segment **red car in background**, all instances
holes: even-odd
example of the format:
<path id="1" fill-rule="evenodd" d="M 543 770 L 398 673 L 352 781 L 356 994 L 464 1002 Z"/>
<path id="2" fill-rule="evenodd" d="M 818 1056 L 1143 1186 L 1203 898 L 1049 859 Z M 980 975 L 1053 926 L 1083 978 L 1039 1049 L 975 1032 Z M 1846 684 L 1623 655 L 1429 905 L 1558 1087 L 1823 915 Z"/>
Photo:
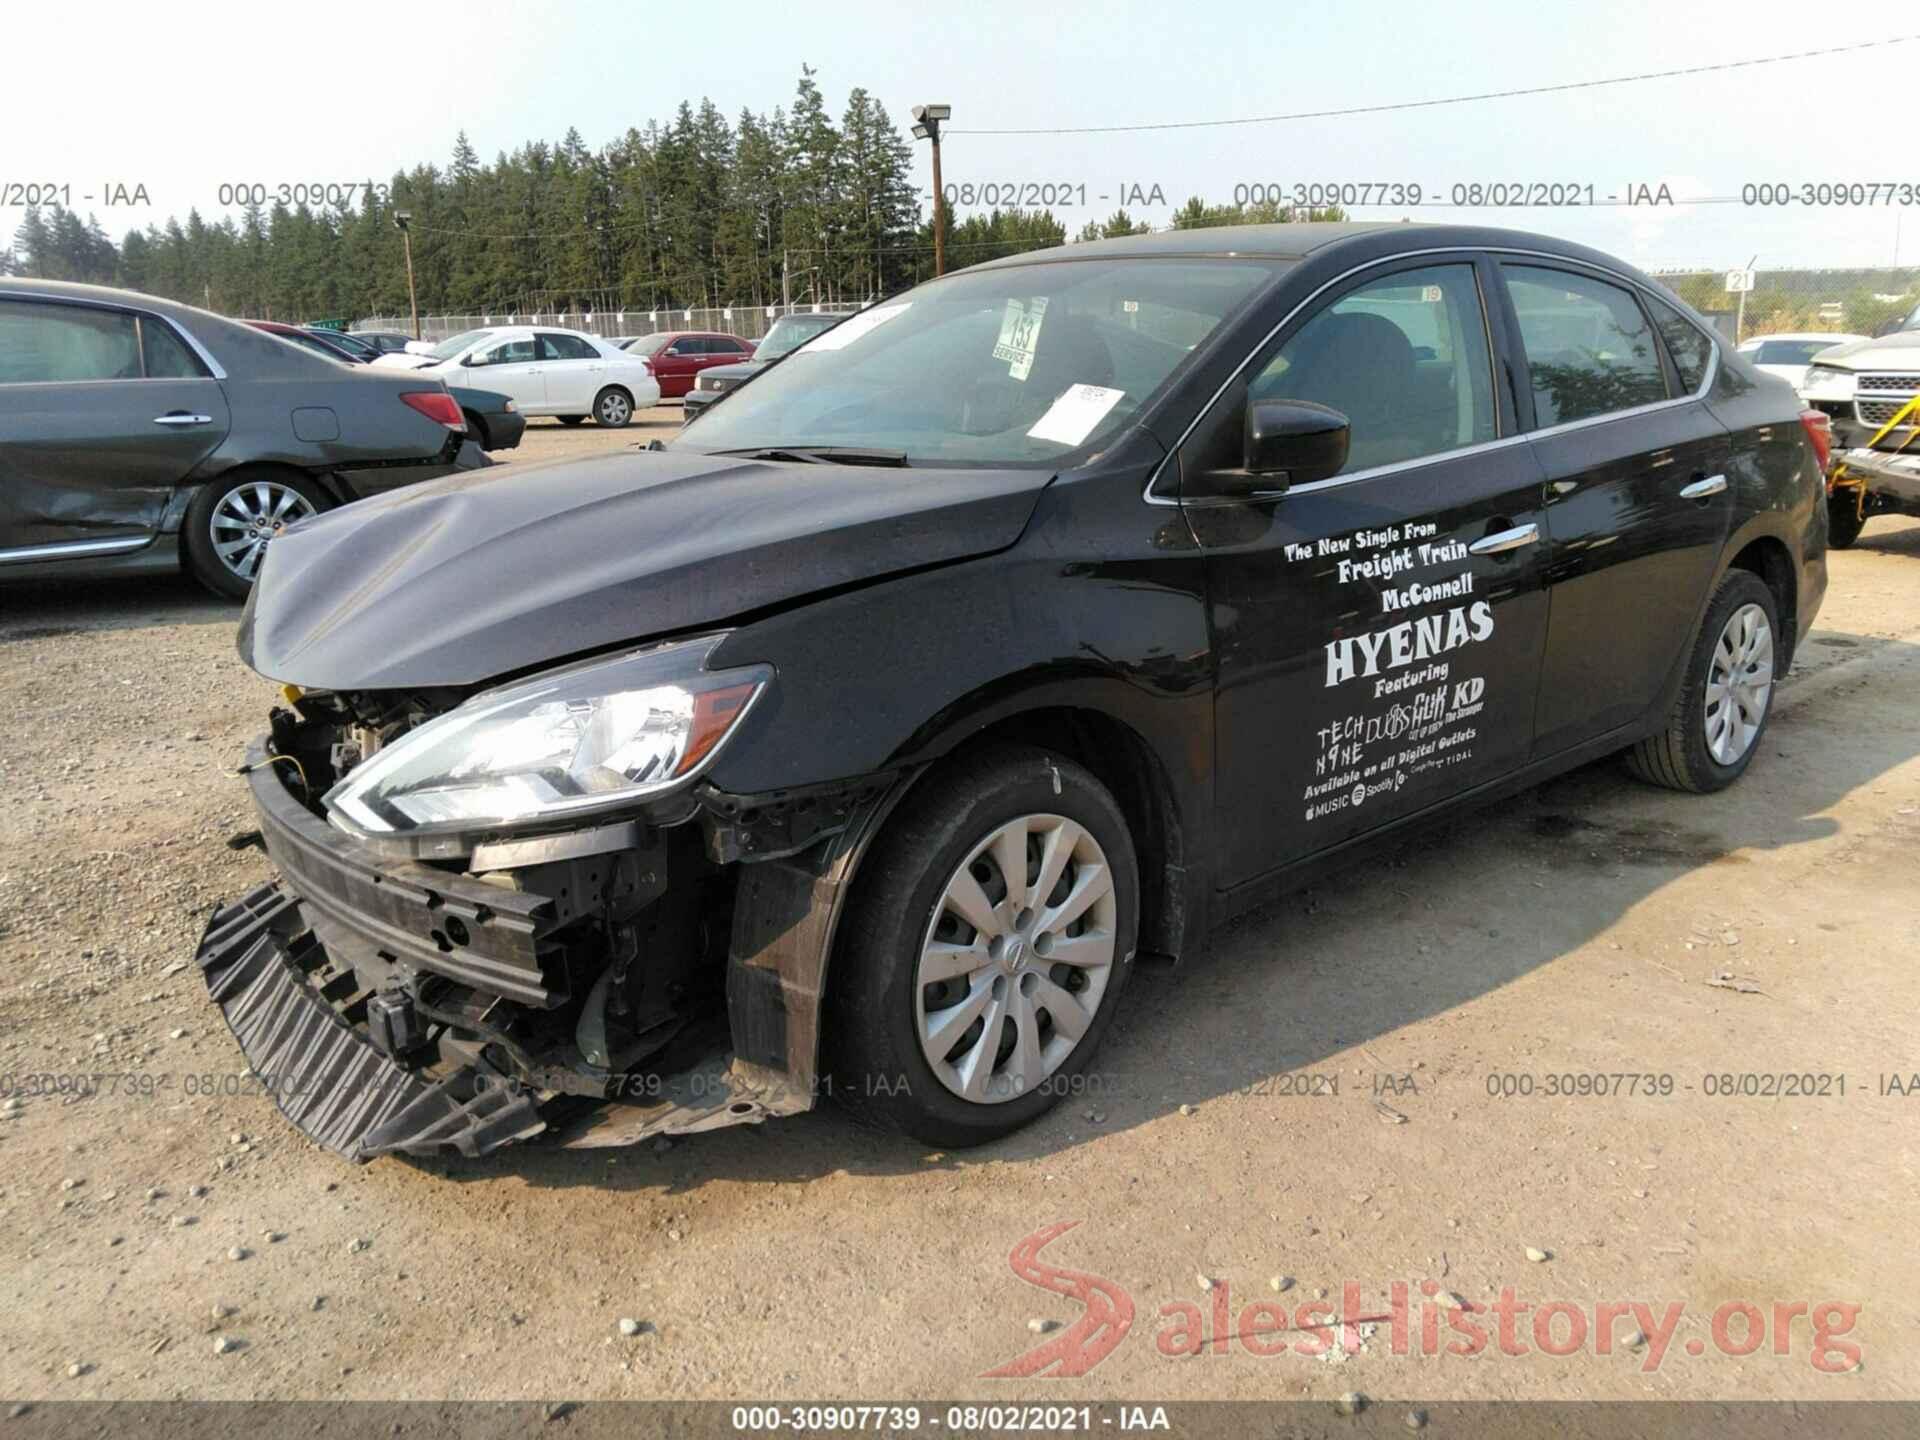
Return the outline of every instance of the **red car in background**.
<path id="1" fill-rule="evenodd" d="M 629 354 L 646 360 L 660 386 L 662 398 L 683 397 L 691 390 L 700 371 L 713 366 L 737 363 L 752 357 L 755 349 L 753 342 L 720 332 L 665 332 L 635 339 L 623 347 Z"/>

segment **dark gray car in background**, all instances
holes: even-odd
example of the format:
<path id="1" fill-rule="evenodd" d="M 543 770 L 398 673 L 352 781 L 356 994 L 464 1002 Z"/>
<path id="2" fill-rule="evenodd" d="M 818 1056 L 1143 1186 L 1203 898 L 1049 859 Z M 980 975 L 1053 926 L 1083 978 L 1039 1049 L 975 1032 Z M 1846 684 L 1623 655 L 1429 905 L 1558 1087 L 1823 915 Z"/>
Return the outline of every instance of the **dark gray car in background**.
<path id="1" fill-rule="evenodd" d="M 693 387 L 683 398 L 683 424 L 689 423 L 723 395 L 812 339 L 837 325 L 847 317 L 843 314 L 805 313 L 784 316 L 775 321 L 765 337 L 757 343 L 753 357 L 745 361 L 708 368 L 696 377 Z"/>
<path id="2" fill-rule="evenodd" d="M 460 409 L 441 384 L 402 372 L 343 366 L 242 324 L 204 311 L 128 291 L 34 280 L 0 280 L 0 580 L 184 568 L 220 594 L 245 596 L 271 539 L 296 520 L 362 497 L 486 463 L 470 444 Z"/>

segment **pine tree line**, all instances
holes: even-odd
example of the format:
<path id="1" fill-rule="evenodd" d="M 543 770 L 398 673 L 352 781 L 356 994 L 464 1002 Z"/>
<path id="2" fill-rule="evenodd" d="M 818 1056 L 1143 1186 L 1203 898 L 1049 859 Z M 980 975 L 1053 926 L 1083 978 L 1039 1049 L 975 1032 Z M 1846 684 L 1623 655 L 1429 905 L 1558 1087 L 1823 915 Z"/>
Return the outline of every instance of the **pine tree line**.
<path id="1" fill-rule="evenodd" d="M 252 204 L 235 217 L 209 224 L 198 212 L 127 234 L 117 247 L 94 220 L 60 207 L 29 210 L 0 261 L 0 272 L 122 286 L 248 317 L 294 320 L 408 312 L 406 264 L 395 212 L 407 212 L 421 313 L 492 314 L 802 302 L 865 302 L 932 276 L 932 231 L 912 179 L 913 150 L 880 102 L 856 87 L 836 126 L 810 69 L 804 66 L 791 105 L 760 116 L 745 108 L 731 125 L 711 101 L 681 104 L 671 124 L 633 129 L 595 153 L 573 129 L 556 145 L 536 140 L 483 165 L 463 131 L 446 166 L 422 164 L 379 185 L 370 179 L 344 205 Z M 945 221 L 949 267 L 1067 242 L 1067 228 L 1049 211 L 994 211 Z M 1175 224 L 1220 224 L 1292 218 L 1275 208 L 1208 207 L 1196 198 L 1176 217 Z M 1082 228 L 1076 239 L 1135 233 L 1151 228 L 1121 213 Z"/>

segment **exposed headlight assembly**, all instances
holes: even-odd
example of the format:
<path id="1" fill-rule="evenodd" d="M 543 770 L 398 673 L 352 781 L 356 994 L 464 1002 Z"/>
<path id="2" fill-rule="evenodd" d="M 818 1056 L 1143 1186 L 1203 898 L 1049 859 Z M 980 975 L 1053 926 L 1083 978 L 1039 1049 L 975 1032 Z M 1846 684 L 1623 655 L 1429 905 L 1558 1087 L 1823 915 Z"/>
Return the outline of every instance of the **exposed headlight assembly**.
<path id="1" fill-rule="evenodd" d="M 1800 389 L 1803 395 L 1816 395 L 1820 398 L 1831 400 L 1851 400 L 1854 395 L 1857 377 L 1854 372 L 1816 364 L 1809 367 L 1801 382 Z"/>
<path id="2" fill-rule="evenodd" d="M 335 825 L 365 838 L 401 838 L 525 827 L 613 810 L 684 786 L 709 764 L 774 676 L 766 665 L 709 672 L 706 662 L 723 637 L 711 636 L 557 670 L 483 694 L 407 733 L 354 769 L 324 797 Z"/>

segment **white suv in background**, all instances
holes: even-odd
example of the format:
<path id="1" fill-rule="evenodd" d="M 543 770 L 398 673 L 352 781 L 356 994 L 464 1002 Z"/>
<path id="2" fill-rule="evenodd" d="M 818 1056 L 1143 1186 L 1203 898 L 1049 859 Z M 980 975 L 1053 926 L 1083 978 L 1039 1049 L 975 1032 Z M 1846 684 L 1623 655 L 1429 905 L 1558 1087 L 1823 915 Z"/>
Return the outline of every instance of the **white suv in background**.
<path id="1" fill-rule="evenodd" d="M 657 404 L 661 390 L 645 362 L 613 347 L 609 342 L 581 332 L 555 328 L 514 326 L 477 329 L 458 334 L 431 347 L 426 353 L 400 352 L 383 355 L 373 362 L 378 367 L 416 369 L 447 382 L 507 394 L 526 416 L 552 415 L 574 425 L 591 415 L 599 425 L 617 428 L 627 425 L 636 411 Z"/>

